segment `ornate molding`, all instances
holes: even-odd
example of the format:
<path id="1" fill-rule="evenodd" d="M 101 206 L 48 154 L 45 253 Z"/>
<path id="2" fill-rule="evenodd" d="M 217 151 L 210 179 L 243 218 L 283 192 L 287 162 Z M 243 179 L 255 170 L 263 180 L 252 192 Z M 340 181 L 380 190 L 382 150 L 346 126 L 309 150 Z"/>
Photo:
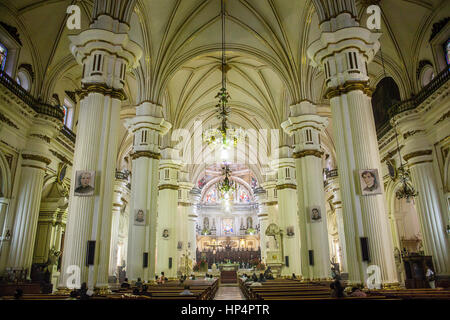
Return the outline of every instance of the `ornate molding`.
<path id="1" fill-rule="evenodd" d="M 290 189 L 297 189 L 297 186 L 294 184 L 280 184 L 282 185 L 277 185 L 276 188 L 277 190 Z"/>
<path id="2" fill-rule="evenodd" d="M 26 160 L 30 160 L 42 162 L 48 165 L 51 163 L 51 160 L 43 156 L 30 154 L 22 154 L 22 158 Z"/>
<path id="3" fill-rule="evenodd" d="M 104 84 L 99 84 L 96 83 L 92 84 L 84 84 L 82 88 L 79 92 L 79 95 L 81 100 L 85 98 L 89 93 L 93 93 L 93 92 L 111 96 L 113 99 L 126 100 L 127 97 L 123 89 L 117 89 L 111 88 L 107 86 Z"/>
<path id="4" fill-rule="evenodd" d="M 450 117 L 450 111 L 448 111 L 448 112 L 441 116 L 434 124 L 435 125 L 443 121 L 449 117 Z"/>
<path id="5" fill-rule="evenodd" d="M 51 149 L 48 150 L 57 158 L 64 163 L 66 163 L 70 165 L 71 167 L 72 165 L 72 164 L 70 160 L 68 158 L 61 154 Z"/>
<path id="6" fill-rule="evenodd" d="M 159 153 L 155 153 L 150 151 L 136 151 L 130 155 L 132 160 L 134 160 L 138 158 L 143 157 L 152 158 L 158 160 L 162 157 L 161 156 Z"/>
<path id="7" fill-rule="evenodd" d="M 45 135 L 41 134 L 30 134 L 30 137 L 35 137 L 44 141 L 48 143 L 50 143 L 51 139 L 51 138 Z"/>
<path id="8" fill-rule="evenodd" d="M 159 185 L 158 188 L 160 190 L 164 190 L 168 189 L 173 190 L 178 190 L 179 188 L 179 186 L 170 184 L 161 184 L 163 185 Z"/>
<path id="9" fill-rule="evenodd" d="M 325 98 L 328 99 L 342 95 L 355 90 L 360 90 L 364 93 L 370 97 L 371 96 L 373 91 L 369 86 L 369 82 L 367 81 L 347 81 L 346 83 L 340 86 L 332 88 L 329 88 L 325 94 Z"/>
<path id="10" fill-rule="evenodd" d="M 293 155 L 294 160 L 295 159 L 297 159 L 308 156 L 314 156 L 320 158 L 323 156 L 324 152 L 316 150 L 302 150 L 304 151 L 296 152 Z"/>
<path id="11" fill-rule="evenodd" d="M 420 150 L 422 151 L 418 151 L 410 153 L 404 156 L 405 161 L 407 161 L 411 159 L 416 157 L 430 155 L 432 154 L 432 150 Z"/>
<path id="12" fill-rule="evenodd" d="M 0 25 L 18 42 L 21 46 L 23 45 L 20 39 L 20 37 L 17 28 L 14 27 L 2 21 L 0 21 Z"/>
<path id="13" fill-rule="evenodd" d="M 413 131 L 409 131 L 404 134 L 403 133 L 403 137 L 406 141 L 406 139 L 416 134 L 421 132 L 425 132 L 425 130 L 411 130 Z"/>
<path id="14" fill-rule="evenodd" d="M 5 114 L 0 113 L 0 121 L 3 122 L 8 125 L 16 129 L 19 129 L 19 127 L 13 122 L 4 115 Z"/>

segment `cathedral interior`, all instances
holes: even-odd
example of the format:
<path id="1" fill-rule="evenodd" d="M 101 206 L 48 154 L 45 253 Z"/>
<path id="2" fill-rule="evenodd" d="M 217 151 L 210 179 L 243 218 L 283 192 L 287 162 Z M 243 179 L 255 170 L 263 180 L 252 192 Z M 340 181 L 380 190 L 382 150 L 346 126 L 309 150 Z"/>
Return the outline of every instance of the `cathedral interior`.
<path id="1" fill-rule="evenodd" d="M 0 296 L 9 297 L 20 287 L 25 297 L 65 296 L 84 285 L 95 296 L 112 297 L 125 280 L 133 287 L 148 283 L 154 297 L 180 297 L 170 285 L 188 276 L 196 299 L 211 299 L 234 286 L 243 299 L 279 299 L 261 288 L 309 286 L 329 296 L 328 285 L 335 280 L 384 296 L 410 294 L 450 300 L 450 2 L 445 0 L 63 0 L 0 0 Z M 260 288 L 246 285 L 244 275 L 261 274 L 270 279 Z M 300 290 L 285 297 L 309 299 Z M 168 291 L 155 293 L 162 280 Z"/>

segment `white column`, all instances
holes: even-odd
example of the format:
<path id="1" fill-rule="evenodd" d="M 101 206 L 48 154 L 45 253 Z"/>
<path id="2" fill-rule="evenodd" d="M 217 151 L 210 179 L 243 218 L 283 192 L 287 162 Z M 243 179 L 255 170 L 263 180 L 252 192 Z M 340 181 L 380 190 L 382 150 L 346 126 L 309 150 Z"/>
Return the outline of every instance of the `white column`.
<path id="1" fill-rule="evenodd" d="M 114 185 L 114 189 L 112 209 L 111 237 L 110 252 L 109 269 L 108 273 L 110 277 L 116 275 L 117 267 L 117 260 L 119 236 L 119 226 L 121 213 L 123 206 L 122 198 L 125 187 L 127 181 L 120 172 L 116 175 L 116 180 Z"/>
<path id="2" fill-rule="evenodd" d="M 300 252 L 301 243 L 300 238 L 302 233 L 299 226 L 296 188 L 294 159 L 290 158 L 291 154 L 290 147 L 281 147 L 279 150 L 280 159 L 276 160 L 271 164 L 278 170 L 278 178 L 276 187 L 278 200 L 279 220 L 279 226 L 282 231 L 283 243 L 283 261 L 284 265 L 281 271 L 281 276 L 291 276 L 293 272 L 297 275 L 302 274 Z M 293 228 L 294 235 L 287 235 L 287 228 Z M 289 260 L 289 267 L 286 266 L 286 256 Z"/>
<path id="3" fill-rule="evenodd" d="M 74 265 L 80 268 L 81 277 L 80 282 L 87 282 L 89 288 L 97 287 L 102 290 L 108 288 L 108 274 L 110 255 L 112 208 L 117 152 L 120 129 L 120 116 L 121 102 L 125 97 L 123 88 L 126 70 L 132 66 L 136 66 L 141 55 L 141 50 L 136 43 L 132 42 L 126 33 L 117 34 L 102 28 L 95 28 L 104 20 L 112 19 L 107 16 L 101 16 L 93 23 L 92 28 L 73 36 L 69 36 L 71 43 L 71 50 L 78 62 L 83 65 L 82 91 L 78 122 L 78 127 L 73 164 L 73 170 L 66 237 L 59 288 L 67 288 L 68 267 Z M 74 196 L 76 172 L 81 170 L 95 171 L 95 190 L 93 196 Z M 94 265 L 86 266 L 87 240 L 95 241 L 95 256 Z"/>
<path id="4" fill-rule="evenodd" d="M 323 183 L 323 173 L 322 160 L 323 152 L 321 148 L 320 137 L 321 132 L 325 129 L 328 124 L 328 120 L 324 117 L 317 115 L 315 110 L 315 106 L 306 100 L 296 105 L 290 107 L 290 117 L 282 125 L 283 129 L 290 135 L 294 135 L 294 154 L 297 184 L 297 189 L 300 229 L 300 233 L 303 234 L 302 240 L 306 240 L 306 243 L 302 241 L 301 254 L 301 258 L 305 267 L 305 261 L 309 261 L 309 251 L 312 250 L 313 261 L 313 265 L 309 264 L 309 269 L 302 269 L 302 274 L 305 279 L 325 279 L 330 278 L 330 259 L 327 222 L 327 217 L 325 205 L 325 195 Z M 311 212 L 314 208 L 320 210 L 320 218 L 316 220 L 312 219 Z"/>
<path id="5" fill-rule="evenodd" d="M 193 234 L 195 238 L 195 219 L 193 225 L 190 221 L 189 215 L 192 211 L 192 204 L 191 200 L 190 193 L 194 185 L 188 181 L 188 172 L 184 171 L 180 171 L 178 202 L 177 227 L 177 233 L 179 237 L 183 243 L 183 250 L 178 250 L 177 261 L 177 272 L 179 267 L 182 256 L 188 252 L 190 252 L 191 259 L 195 258 L 192 254 L 192 248 L 196 246 L 196 241 L 189 238 L 189 234 Z"/>
<path id="6" fill-rule="evenodd" d="M 192 260 L 196 262 L 197 239 L 196 223 L 198 218 L 197 205 L 200 201 L 201 193 L 200 189 L 193 187 L 189 194 L 191 204 L 188 219 L 188 241 L 191 243 L 190 254 Z"/>
<path id="7" fill-rule="evenodd" d="M 129 219 L 129 231 L 127 255 L 127 276 L 130 281 L 136 281 L 138 277 L 146 281 L 154 279 L 156 267 L 156 248 L 157 226 L 158 204 L 158 194 L 160 151 L 160 138 L 167 133 L 171 126 L 169 123 L 164 120 L 161 106 L 149 102 L 145 102 L 136 108 L 136 117 L 128 121 L 127 124 L 130 132 L 134 134 L 133 151 L 131 195 Z M 144 210 L 145 218 L 143 223 L 135 222 L 135 216 L 138 210 Z M 143 268 L 143 259 L 144 253 L 148 253 L 148 268 Z"/>
<path id="8" fill-rule="evenodd" d="M 265 232 L 269 224 L 269 215 L 268 206 L 266 205 L 267 199 L 267 191 L 262 188 L 255 189 L 255 196 L 258 203 L 258 214 L 257 214 L 260 226 L 260 233 L 259 231 L 260 240 L 261 260 L 265 262 L 267 258 L 267 247 L 266 243 L 267 241 L 266 237 Z"/>
<path id="9" fill-rule="evenodd" d="M 323 32 L 318 40 L 312 43 L 308 50 L 308 55 L 312 61 L 313 66 L 319 66 L 324 69 L 328 89 L 326 95 L 330 102 L 333 120 L 333 127 L 340 181 L 343 207 L 343 222 L 346 241 L 347 264 L 350 283 L 364 283 L 368 276 L 367 267 L 374 264 L 380 268 L 382 284 L 395 284 L 397 281 L 392 244 L 383 195 L 379 194 L 363 196 L 359 184 L 359 170 L 376 169 L 381 176 L 381 169 L 378 144 L 372 110 L 368 80 L 367 65 L 373 58 L 379 47 L 379 33 L 373 33 L 365 28 L 355 26 L 355 21 L 350 15 L 342 14 L 338 16 L 343 27 L 334 32 Z M 362 261 L 360 237 L 367 237 L 368 243 L 369 261 Z M 383 189 L 382 181 L 379 181 L 382 193 Z"/>
<path id="10" fill-rule="evenodd" d="M 415 205 L 419 220 L 423 241 L 424 251 L 426 255 L 431 255 L 436 273 L 440 275 L 450 276 L 450 246 L 448 237 L 446 233 L 445 211 L 442 210 L 439 198 L 438 187 L 434 170 L 433 169 L 433 147 L 429 142 L 427 134 L 422 124 L 422 119 L 416 114 L 404 115 L 398 120 L 399 130 L 401 133 L 405 146 L 402 150 L 403 157 L 410 169 L 410 174 L 412 183 L 419 195 L 415 198 Z"/>
<path id="11" fill-rule="evenodd" d="M 40 208 L 44 178 L 47 166 L 51 163 L 49 151 L 48 150 L 51 139 L 55 136 L 61 124 L 59 119 L 54 119 L 54 123 L 43 116 L 39 115 L 34 119 L 34 123 L 28 135 L 26 149 L 21 153 L 22 160 L 16 209 L 13 227 L 11 231 L 11 241 L 9 251 L 9 257 L 7 263 L 7 267 L 14 271 L 15 270 L 26 271 L 26 277 L 29 279 L 31 268 Z"/>
<path id="12" fill-rule="evenodd" d="M 157 243 L 156 274 L 159 275 L 163 271 L 167 278 L 177 278 L 178 260 L 178 251 L 182 251 L 187 244 L 183 240 L 177 227 L 178 209 L 178 193 L 179 189 L 178 182 L 178 173 L 181 166 L 181 162 L 178 158 L 178 150 L 168 148 L 162 149 L 163 160 L 160 161 L 159 171 L 160 175 L 159 186 L 158 212 L 157 227 Z M 178 242 L 181 242 L 182 249 L 178 250 Z M 168 261 L 171 260 L 171 265 Z"/>

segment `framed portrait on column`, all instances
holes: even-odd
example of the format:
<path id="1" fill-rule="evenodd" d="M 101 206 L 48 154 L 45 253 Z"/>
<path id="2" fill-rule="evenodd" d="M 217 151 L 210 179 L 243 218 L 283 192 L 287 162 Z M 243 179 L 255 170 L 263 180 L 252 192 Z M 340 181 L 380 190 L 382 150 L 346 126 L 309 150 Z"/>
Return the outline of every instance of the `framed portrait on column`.
<path id="1" fill-rule="evenodd" d="M 76 170 L 75 178 L 74 195 L 77 196 L 92 196 L 94 195 L 95 187 L 95 171 L 81 170 L 77 171 Z"/>
<path id="2" fill-rule="evenodd" d="M 148 210 L 144 209 L 135 209 L 134 216 L 134 225 L 137 226 L 144 226 L 146 225 L 146 221 L 147 213 Z"/>
<path id="3" fill-rule="evenodd" d="M 321 210 L 320 206 L 311 206 L 309 209 L 309 213 L 310 221 L 311 223 L 320 222 L 322 221 Z"/>
<path id="4" fill-rule="evenodd" d="M 382 192 L 381 186 L 381 182 L 379 176 L 378 169 L 363 169 L 358 171 L 358 173 L 360 184 L 360 189 L 361 195 L 365 196 L 381 194 Z"/>

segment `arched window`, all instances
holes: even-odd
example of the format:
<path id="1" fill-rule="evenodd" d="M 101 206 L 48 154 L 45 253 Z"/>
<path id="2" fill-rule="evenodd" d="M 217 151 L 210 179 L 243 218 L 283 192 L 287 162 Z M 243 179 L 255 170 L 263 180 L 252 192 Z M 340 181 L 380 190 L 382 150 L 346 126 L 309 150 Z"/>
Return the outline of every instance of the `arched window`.
<path id="1" fill-rule="evenodd" d="M 31 78 L 27 71 L 21 70 L 17 73 L 16 80 L 16 82 L 24 89 L 27 91 L 30 91 L 31 87 Z"/>
<path id="2" fill-rule="evenodd" d="M 64 99 L 64 103 L 62 107 L 64 112 L 64 117 L 63 122 L 64 120 L 64 125 L 70 129 L 72 129 L 73 124 L 73 120 L 74 110 L 73 105 L 68 99 Z"/>
<path id="3" fill-rule="evenodd" d="M 8 50 L 7 49 L 4 45 L 0 43 L 0 70 L 3 71 L 5 67 L 7 55 Z"/>
<path id="4" fill-rule="evenodd" d="M 391 106 L 400 101 L 400 94 L 399 89 L 397 85 L 394 80 L 390 77 L 385 77 L 378 83 L 374 92 L 372 96 L 372 106 L 375 123 L 377 130 L 381 128 L 389 119 L 388 110 Z"/>

